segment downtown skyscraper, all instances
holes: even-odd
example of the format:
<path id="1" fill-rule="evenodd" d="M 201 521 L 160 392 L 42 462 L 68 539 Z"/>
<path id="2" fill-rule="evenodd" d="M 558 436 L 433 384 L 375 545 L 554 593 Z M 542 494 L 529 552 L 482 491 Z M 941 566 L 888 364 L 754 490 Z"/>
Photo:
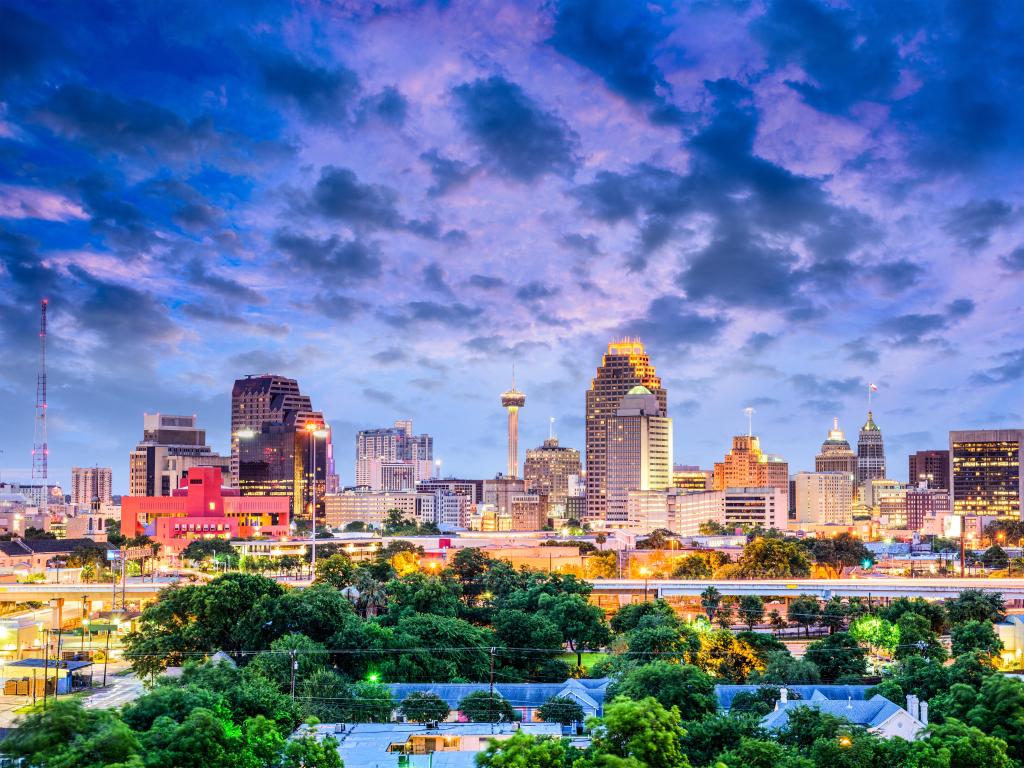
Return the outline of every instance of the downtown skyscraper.
<path id="1" fill-rule="evenodd" d="M 644 386 L 657 401 L 662 415 L 667 415 L 667 395 L 640 339 L 624 339 L 610 342 L 585 397 L 586 435 L 586 516 L 588 520 L 602 520 L 606 518 L 608 505 L 608 476 L 607 435 L 608 421 L 616 415 L 624 397 L 636 386 Z"/>
<path id="2" fill-rule="evenodd" d="M 858 485 L 862 488 L 875 480 L 886 478 L 886 465 L 883 436 L 873 419 L 873 413 L 869 409 L 867 419 L 860 431 L 857 446 L 857 473 L 856 478 Z"/>

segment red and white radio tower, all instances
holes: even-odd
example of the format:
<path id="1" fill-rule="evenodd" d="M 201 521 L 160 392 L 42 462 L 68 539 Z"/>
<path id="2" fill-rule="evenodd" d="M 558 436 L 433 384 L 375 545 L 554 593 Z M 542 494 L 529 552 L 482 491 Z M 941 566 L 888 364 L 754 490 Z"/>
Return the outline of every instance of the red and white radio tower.
<path id="1" fill-rule="evenodd" d="M 34 440 L 32 452 L 32 480 L 40 479 L 42 486 L 42 515 L 48 515 L 48 451 L 46 418 L 47 414 L 47 397 L 46 348 L 46 317 L 48 300 L 44 298 L 41 302 L 40 339 L 40 349 L 36 399 Z"/>

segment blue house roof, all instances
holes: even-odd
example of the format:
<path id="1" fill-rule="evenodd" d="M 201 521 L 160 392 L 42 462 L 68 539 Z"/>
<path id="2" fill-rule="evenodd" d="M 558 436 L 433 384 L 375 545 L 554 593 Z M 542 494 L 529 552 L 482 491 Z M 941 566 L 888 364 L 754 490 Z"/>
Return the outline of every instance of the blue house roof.
<path id="1" fill-rule="evenodd" d="M 873 686 L 861 685 L 786 685 L 787 690 L 796 694 L 800 700 L 811 700 L 817 691 L 821 699 L 846 701 L 850 699 L 855 701 L 864 700 L 868 689 Z M 733 699 L 738 693 L 745 692 L 755 693 L 765 685 L 716 685 L 715 689 L 719 708 L 724 709 L 730 709 Z M 768 687 L 784 687 L 772 685 Z"/>
<path id="2" fill-rule="evenodd" d="M 806 700 L 789 701 L 785 703 L 779 702 L 777 709 L 761 720 L 762 726 L 770 730 L 781 730 L 787 725 L 790 713 L 795 707 L 808 706 L 813 707 L 824 713 L 839 717 L 865 728 L 874 728 L 902 710 L 898 705 L 878 694 L 865 701 L 848 700 L 844 701 L 830 700 L 823 697 Z"/>
<path id="3" fill-rule="evenodd" d="M 598 711 L 602 709 L 606 688 L 611 680 L 607 678 L 595 679 L 570 679 L 562 683 L 495 683 L 494 690 L 516 708 L 536 709 L 554 696 L 571 696 L 578 699 L 583 706 Z M 396 683 L 389 685 L 393 698 L 399 703 L 413 692 L 431 693 L 440 697 L 452 710 L 456 709 L 459 702 L 471 693 L 489 690 L 489 683 Z"/>

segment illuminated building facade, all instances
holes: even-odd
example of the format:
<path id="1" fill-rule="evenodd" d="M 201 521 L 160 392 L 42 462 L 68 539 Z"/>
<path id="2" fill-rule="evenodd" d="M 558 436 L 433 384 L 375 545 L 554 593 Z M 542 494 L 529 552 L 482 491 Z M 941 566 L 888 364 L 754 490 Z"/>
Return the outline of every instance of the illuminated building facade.
<path id="1" fill-rule="evenodd" d="M 541 447 L 527 450 L 524 467 L 525 489 L 547 496 L 551 505 L 563 505 L 569 492 L 569 477 L 581 475 L 581 458 L 578 450 L 559 445 L 557 438 L 552 437 L 544 441 Z"/>
<path id="2" fill-rule="evenodd" d="M 725 526 L 730 529 L 749 528 L 759 525 L 766 529 L 786 529 L 788 506 L 788 494 L 776 487 L 758 487 L 736 488 L 730 487 L 724 491 L 724 510 Z"/>
<path id="3" fill-rule="evenodd" d="M 916 485 L 922 482 L 927 482 L 929 488 L 944 489 L 949 490 L 950 454 L 948 450 L 927 450 L 917 452 L 909 456 L 908 467 L 908 476 L 910 485 Z"/>
<path id="4" fill-rule="evenodd" d="M 636 386 L 643 386 L 656 397 L 662 415 L 668 415 L 667 395 L 640 339 L 625 339 L 609 343 L 585 397 L 586 425 L 586 520 L 601 520 L 606 518 L 608 501 L 607 474 L 607 421 L 615 415 L 623 398 Z"/>
<path id="5" fill-rule="evenodd" d="M 676 487 L 664 490 L 630 491 L 628 499 L 628 529 L 638 534 L 648 534 L 657 529 L 666 529 L 683 537 L 699 536 L 701 524 L 708 522 L 725 523 L 725 494 L 720 491 L 685 491 Z"/>
<path id="6" fill-rule="evenodd" d="M 310 521 L 314 488 L 317 500 L 317 518 L 324 513 L 323 499 L 334 484 L 333 446 L 329 427 L 325 423 L 322 413 L 313 410 L 309 397 L 301 393 L 295 380 L 271 374 L 236 379 L 232 392 L 232 466 L 236 472 L 236 483 L 243 495 L 289 497 L 293 520 Z"/>
<path id="7" fill-rule="evenodd" d="M 920 487 L 911 486 L 906 490 L 905 499 L 906 528 L 913 531 L 921 531 L 926 519 L 947 516 L 950 510 L 950 496 L 948 490 L 940 488 Z"/>
<path id="8" fill-rule="evenodd" d="M 741 435 L 733 438 L 731 449 L 722 462 L 716 462 L 714 466 L 713 481 L 713 490 L 724 490 L 728 488 L 757 487 L 770 487 L 778 489 L 787 496 L 789 490 L 788 463 L 777 456 L 763 453 L 757 436 Z"/>
<path id="9" fill-rule="evenodd" d="M 206 444 L 205 430 L 198 427 L 196 415 L 185 416 L 156 413 L 144 413 L 144 436 L 129 456 L 129 492 L 130 496 L 171 496 L 179 487 L 190 469 L 199 466 L 219 466 L 226 480 L 231 485 L 230 458 L 218 455 Z"/>
<path id="10" fill-rule="evenodd" d="M 408 490 L 415 488 L 416 484 L 433 477 L 433 440 L 429 434 L 414 435 L 412 420 L 396 420 L 393 427 L 362 430 L 356 434 L 355 479 L 356 486 L 364 486 L 373 491 L 385 491 Z"/>
<path id="11" fill-rule="evenodd" d="M 680 490 L 694 492 L 709 490 L 713 488 L 713 470 L 704 470 L 696 466 L 675 465 L 672 472 L 672 485 Z"/>
<path id="12" fill-rule="evenodd" d="M 846 472 L 802 472 L 795 475 L 794 484 L 795 520 L 797 524 L 850 526 L 853 521 L 853 476 Z"/>
<path id="13" fill-rule="evenodd" d="M 71 475 L 72 482 L 71 487 L 72 505 L 87 507 L 91 506 L 94 499 L 98 499 L 103 504 L 112 504 L 112 469 L 101 467 L 73 467 Z"/>
<path id="14" fill-rule="evenodd" d="M 975 430 L 971 431 L 953 431 L 949 432 L 950 472 L 953 512 L 958 515 L 986 515 L 1021 519 L 1022 478 L 1024 478 L 1024 453 L 1022 449 L 1024 430 Z"/>
<path id="15" fill-rule="evenodd" d="M 435 494 L 410 492 L 398 493 L 374 492 L 363 489 L 356 489 L 334 494 L 330 494 L 325 497 L 325 522 L 330 528 L 341 529 L 354 522 L 360 522 L 379 529 L 385 521 L 390 511 L 397 510 L 405 518 L 411 518 L 421 523 L 435 522 Z"/>
<path id="16" fill-rule="evenodd" d="M 180 487 L 170 496 L 130 496 L 122 498 L 121 517 L 121 534 L 129 538 L 144 534 L 170 552 L 180 553 L 192 540 L 218 538 L 245 538 L 259 535 L 270 537 L 286 536 L 289 530 L 289 499 L 280 497 L 240 496 L 237 489 L 222 487 L 222 470 L 218 467 L 193 467 Z"/>
<path id="17" fill-rule="evenodd" d="M 858 486 L 862 487 L 873 480 L 886 478 L 886 465 L 883 436 L 880 430 L 874 421 L 872 412 L 868 410 L 867 419 L 859 434 L 857 449 L 857 469 L 856 478 Z"/>
<path id="18" fill-rule="evenodd" d="M 628 499 L 631 491 L 663 490 L 672 486 L 672 420 L 666 416 L 657 396 L 642 385 L 636 385 L 622 398 L 615 414 L 606 418 L 605 481 L 606 494 L 605 521 L 611 526 L 628 524 Z"/>
<path id="19" fill-rule="evenodd" d="M 839 472 L 847 474 L 852 478 L 857 478 L 857 456 L 846 439 L 844 432 L 838 427 L 838 419 L 834 417 L 833 426 L 815 459 L 815 472 Z"/>
<path id="20" fill-rule="evenodd" d="M 428 480 L 423 480 L 417 484 L 417 491 L 432 493 L 438 490 L 445 490 L 451 493 L 466 497 L 471 505 L 481 502 L 483 497 L 483 480 L 477 480 L 453 478 L 433 478 Z"/>

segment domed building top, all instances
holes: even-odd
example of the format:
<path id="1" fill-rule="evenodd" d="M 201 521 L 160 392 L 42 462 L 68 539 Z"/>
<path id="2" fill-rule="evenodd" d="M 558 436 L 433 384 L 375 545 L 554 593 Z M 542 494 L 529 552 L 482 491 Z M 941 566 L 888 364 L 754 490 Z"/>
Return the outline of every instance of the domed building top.
<path id="1" fill-rule="evenodd" d="M 649 395 L 653 394 L 648 388 L 642 385 L 636 385 L 628 391 L 627 396 L 638 395 Z"/>
<path id="2" fill-rule="evenodd" d="M 873 416 L 872 411 L 869 410 L 867 414 L 867 420 L 863 426 L 861 431 L 880 431 L 879 427 L 875 423 L 873 420 Z"/>

